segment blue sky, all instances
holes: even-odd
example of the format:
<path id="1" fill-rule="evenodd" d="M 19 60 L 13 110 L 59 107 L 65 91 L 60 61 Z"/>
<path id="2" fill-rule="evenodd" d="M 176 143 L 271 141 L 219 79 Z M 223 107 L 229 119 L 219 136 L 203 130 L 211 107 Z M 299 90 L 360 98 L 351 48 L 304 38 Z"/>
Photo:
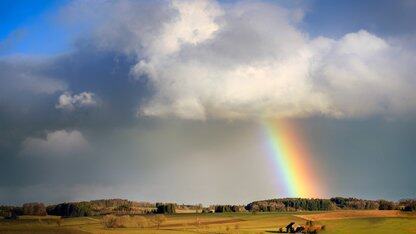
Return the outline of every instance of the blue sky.
<path id="1" fill-rule="evenodd" d="M 10 204 L 32 201 L 55 202 L 116 197 L 152 201 L 172 201 L 182 203 L 246 203 L 253 200 L 287 196 L 281 186 L 285 186 L 269 159 L 261 123 L 263 119 L 283 118 L 293 122 L 301 129 L 316 170 L 329 192 L 321 196 L 351 196 L 373 199 L 400 199 L 414 196 L 416 189 L 414 181 L 416 117 L 415 73 L 416 51 L 415 2 L 410 0 L 392 1 L 332 1 L 328 0 L 298 1 L 69 1 L 0 1 L 0 201 Z"/>
<path id="2" fill-rule="evenodd" d="M 59 25 L 54 21 L 58 21 L 56 11 L 68 2 L 62 0 L 58 1 L 49 0 L 33 1 L 10 1 L 6 0 L 0 2 L 0 13 L 2 16 L 2 22 L 0 30 L 0 40 L 2 44 L 7 43 L 7 48 L 3 45 L 0 51 L 1 55 L 20 54 L 45 55 L 58 53 L 66 51 L 70 46 L 70 32 L 65 30 L 61 30 Z"/>

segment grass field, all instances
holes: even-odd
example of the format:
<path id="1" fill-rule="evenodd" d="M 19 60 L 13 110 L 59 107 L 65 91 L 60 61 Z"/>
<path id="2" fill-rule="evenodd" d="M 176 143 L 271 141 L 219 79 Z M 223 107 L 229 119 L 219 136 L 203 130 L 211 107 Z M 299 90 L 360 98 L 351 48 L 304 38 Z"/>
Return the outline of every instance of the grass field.
<path id="1" fill-rule="evenodd" d="M 0 223 L 0 233 L 156 233 L 265 233 L 276 233 L 279 226 L 284 226 L 292 221 L 302 225 L 308 220 L 314 220 L 315 223 L 325 225 L 327 230 L 321 232 L 326 234 L 361 233 L 416 233 L 416 213 L 404 213 L 396 211 L 335 211 L 333 212 L 312 212 L 280 213 L 260 213 L 256 214 L 246 213 L 202 214 L 179 214 L 166 216 L 166 220 L 161 225 L 159 230 L 152 223 L 144 228 L 133 227 L 131 228 L 105 228 L 102 222 L 102 217 L 93 217 L 71 218 L 63 219 L 58 227 L 58 217 L 49 216 L 41 218 L 34 216 L 26 217 L 22 217 L 18 220 L 2 220 Z"/>

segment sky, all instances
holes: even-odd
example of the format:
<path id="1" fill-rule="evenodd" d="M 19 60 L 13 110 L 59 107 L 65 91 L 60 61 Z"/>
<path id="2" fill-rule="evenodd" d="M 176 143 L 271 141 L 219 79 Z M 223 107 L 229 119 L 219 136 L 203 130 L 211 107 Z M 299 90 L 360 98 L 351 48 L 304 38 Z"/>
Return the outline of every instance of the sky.
<path id="1" fill-rule="evenodd" d="M 0 204 L 19 204 L 32 201 L 50 203 L 108 198 L 123 198 L 140 201 L 215 204 L 245 204 L 255 200 L 294 196 L 288 191 L 291 186 L 284 178 L 284 167 L 275 160 L 279 156 L 271 149 L 266 122 L 290 122 L 298 141 L 292 144 L 305 150 L 301 162 L 314 177 L 304 181 L 319 192 L 312 196 L 327 198 L 337 196 L 395 200 L 415 197 L 416 157 L 416 66 L 416 3 L 410 0 L 352 1 L 313 0 L 251 1 L 127 1 L 53 1 L 0 1 Z M 302 171 L 293 169 L 293 175 L 303 175 Z"/>

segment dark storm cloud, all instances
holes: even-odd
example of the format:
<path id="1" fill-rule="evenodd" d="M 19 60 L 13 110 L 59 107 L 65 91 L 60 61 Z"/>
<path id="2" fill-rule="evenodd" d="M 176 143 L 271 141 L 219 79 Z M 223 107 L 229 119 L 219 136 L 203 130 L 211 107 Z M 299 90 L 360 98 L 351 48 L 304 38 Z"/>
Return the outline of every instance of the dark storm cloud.
<path id="1" fill-rule="evenodd" d="M 0 90 L 0 166 L 1 186 L 24 186 L 51 181 L 55 184 L 77 182 L 80 178 L 87 183 L 86 175 L 92 170 L 99 174 L 95 167 L 100 167 L 100 162 L 96 157 L 85 165 L 86 156 L 76 155 L 69 158 L 49 157 L 31 157 L 29 152 L 22 153 L 25 140 L 30 139 L 45 139 L 47 134 L 63 130 L 70 132 L 75 130 L 80 132 L 85 138 L 94 144 L 94 139 L 103 134 L 108 134 L 118 128 L 126 128 L 137 120 L 135 115 L 136 109 L 142 97 L 146 96 L 148 91 L 145 82 L 133 82 L 129 76 L 132 59 L 117 53 L 106 51 L 102 51 L 90 46 L 88 42 L 80 42 L 78 48 L 71 53 L 49 58 L 3 58 L 0 62 Z M 81 109 L 73 111 L 69 113 L 55 107 L 58 102 L 58 97 L 65 91 L 70 91 L 74 93 L 80 93 L 85 91 L 92 92 L 102 101 L 102 105 L 95 108 Z"/>
<path id="2" fill-rule="evenodd" d="M 6 59 L 0 64 L 1 68 L 1 93 L 2 117 L 11 121 L 25 122 L 29 125 L 39 118 L 44 118 L 44 125 L 39 127 L 40 129 L 57 124 L 61 127 L 76 127 L 83 124 L 90 126 L 112 125 L 118 122 L 123 124 L 134 119 L 135 108 L 140 103 L 140 99 L 148 93 L 145 82 L 132 82 L 129 76 L 131 64 L 131 59 L 119 54 L 99 50 L 86 46 L 68 54 L 34 62 L 30 60 L 15 61 L 10 62 Z M 74 93 L 91 92 L 98 96 L 103 103 L 99 108 L 68 114 L 55 108 L 59 97 L 65 90 Z"/>
<path id="3" fill-rule="evenodd" d="M 237 66 L 268 57 L 271 46 L 281 52 L 287 52 L 284 37 L 278 44 L 267 40 L 276 36 L 274 27 L 259 27 L 279 21 L 287 32 L 302 45 L 311 45 L 300 31 L 285 20 L 287 14 L 313 36 L 343 37 L 346 33 L 354 32 L 339 42 L 331 39 L 326 42 L 338 48 L 328 60 L 337 61 L 338 52 L 345 59 L 337 64 L 331 63 L 333 69 L 322 73 L 347 67 L 349 61 L 356 61 L 363 57 L 362 64 L 375 62 L 366 42 L 382 47 L 391 47 L 379 35 L 385 36 L 411 34 L 416 29 L 409 22 L 414 20 L 412 1 L 354 1 L 349 4 L 340 1 L 322 1 L 311 4 L 298 3 L 307 10 L 290 12 L 260 4 L 240 4 L 226 21 L 232 26 L 218 35 L 224 40 L 210 41 L 198 50 L 196 45 L 188 45 L 178 57 L 166 59 L 167 65 L 154 63 L 156 69 L 163 71 L 170 82 L 151 83 L 145 71 L 138 77 L 134 69 L 141 59 L 148 65 L 161 54 L 158 48 L 146 48 L 156 41 L 164 23 L 172 23 L 178 13 L 170 8 L 169 4 L 121 1 L 101 5 L 96 8 L 82 2 L 70 4 L 63 18 L 68 17 L 77 21 L 71 26 L 84 26 L 86 30 L 75 43 L 73 50 L 61 55 L 39 58 L 20 56 L 0 58 L 0 202 L 17 204 L 26 201 L 60 202 L 66 200 L 123 197 L 139 200 L 197 203 L 233 203 L 280 196 L 283 184 L 276 176 L 276 166 L 271 164 L 261 127 L 254 121 L 232 121 L 216 120 L 194 121 L 152 117 L 137 116 L 137 111 L 153 97 L 157 88 L 166 95 L 159 99 L 168 111 L 173 109 L 185 117 L 199 114 L 186 106 L 193 103 L 191 95 L 199 95 L 216 88 L 220 91 L 214 95 L 208 92 L 210 106 L 223 97 L 219 104 L 235 105 L 227 101 L 226 97 L 243 95 L 243 104 L 235 109 L 244 113 L 260 113 L 257 103 L 249 100 L 265 100 L 286 101 L 297 95 L 288 95 L 276 99 L 274 90 L 262 99 L 257 99 L 258 90 L 266 90 L 270 85 L 257 82 L 247 85 L 245 89 L 232 89 L 229 95 L 224 95 L 221 74 L 223 68 Z M 315 167 L 325 175 L 328 186 L 332 188 L 331 195 L 338 195 L 395 199 L 410 196 L 416 191 L 412 178 L 416 176 L 411 167 L 416 163 L 414 155 L 415 121 L 410 117 L 388 122 L 384 119 L 305 119 L 299 121 L 316 163 Z M 339 81 L 341 93 L 335 88 L 333 94 L 354 111 L 370 113 L 387 110 L 395 115 L 394 109 L 389 109 L 389 97 L 394 97 L 391 105 L 406 113 L 415 105 L 414 100 L 402 97 L 413 97 L 411 67 L 405 65 L 403 82 L 389 84 L 390 79 L 354 88 L 351 96 L 349 86 Z M 203 61 L 202 65 L 212 64 L 207 73 L 218 72 L 219 77 L 212 86 L 200 86 L 196 79 L 187 80 L 189 86 L 181 90 L 182 79 L 175 80 L 176 68 L 189 69 L 180 56 L 191 62 L 197 57 Z M 85 92 L 94 94 L 101 103 L 93 108 L 76 108 L 69 112 L 56 107 L 60 96 L 66 92 L 73 96 Z M 401 53 L 393 54 L 389 51 L 380 58 L 387 58 L 386 62 L 376 65 L 367 71 L 390 69 L 393 60 L 402 67 Z M 238 18 L 238 12 L 252 9 L 254 16 L 267 17 L 253 23 L 253 17 Z M 69 148 L 79 146 L 79 142 L 90 147 L 86 152 L 67 153 Z M 349 82 L 350 77 L 360 77 L 362 69 L 359 65 L 356 73 L 347 73 L 338 80 Z M 173 48 L 187 39 L 194 40 L 194 32 L 173 42 Z M 185 100 L 185 106 L 169 105 L 169 98 Z M 301 95 L 307 103 L 313 106 L 321 104 L 312 100 L 310 95 Z M 341 52 L 352 49 L 358 56 L 351 58 Z M 191 71 L 191 78 L 202 76 L 203 70 Z M 405 91 L 393 89 L 384 93 L 379 93 L 384 87 L 388 90 L 395 87 L 405 87 Z M 297 93 L 309 92 L 308 87 L 301 86 Z M 399 38 L 400 43 L 406 46 L 413 43 L 411 38 L 405 43 Z M 293 65 L 294 71 L 299 70 L 302 61 Z M 291 1 L 286 3 L 289 8 L 299 7 Z M 49 155 L 44 149 L 54 149 L 54 155 Z M 265 35 L 265 41 L 258 41 L 260 35 Z M 304 23 L 298 22 L 304 12 Z M 35 151 L 43 155 L 31 155 L 31 151 Z M 209 9 L 220 15 L 214 7 Z M 385 190 L 386 181 L 391 186 Z M 369 29 L 370 33 L 358 29 Z M 374 110 L 368 106 L 380 107 Z M 410 90 L 412 95 L 405 95 Z"/>
<path id="4" fill-rule="evenodd" d="M 298 1 L 298 5 L 301 5 L 305 10 L 304 25 L 311 34 L 317 36 L 333 36 L 340 37 L 346 33 L 362 29 L 366 29 L 379 35 L 390 36 L 396 36 L 412 34 L 416 34 L 416 28 L 414 27 L 416 6 L 415 1 L 409 0 L 371 0 L 367 1 L 353 0 L 342 0 L 338 1 L 324 0 L 315 0 L 313 1 Z"/>

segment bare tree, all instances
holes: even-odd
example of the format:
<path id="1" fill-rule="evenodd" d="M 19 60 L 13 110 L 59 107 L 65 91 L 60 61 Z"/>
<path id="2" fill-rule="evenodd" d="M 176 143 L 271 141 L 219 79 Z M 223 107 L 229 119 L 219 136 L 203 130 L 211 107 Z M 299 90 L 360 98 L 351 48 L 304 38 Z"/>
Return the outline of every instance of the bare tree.
<path id="1" fill-rule="evenodd" d="M 157 228 L 158 229 L 159 229 L 162 223 L 166 221 L 167 218 L 162 214 L 157 214 L 156 216 L 155 214 L 151 220 L 151 222 L 155 224 Z"/>

